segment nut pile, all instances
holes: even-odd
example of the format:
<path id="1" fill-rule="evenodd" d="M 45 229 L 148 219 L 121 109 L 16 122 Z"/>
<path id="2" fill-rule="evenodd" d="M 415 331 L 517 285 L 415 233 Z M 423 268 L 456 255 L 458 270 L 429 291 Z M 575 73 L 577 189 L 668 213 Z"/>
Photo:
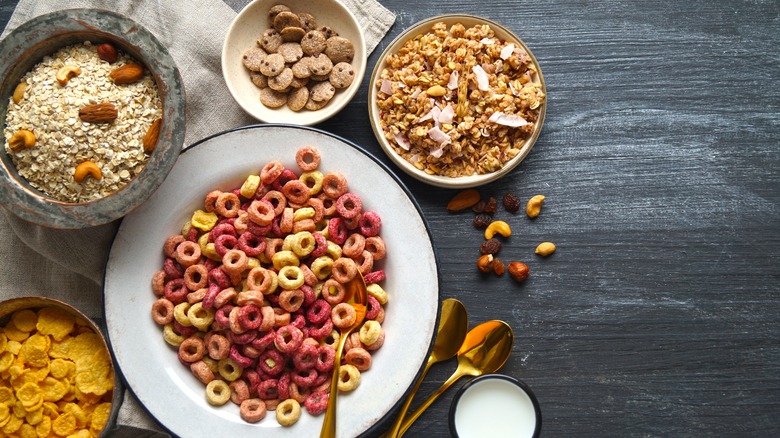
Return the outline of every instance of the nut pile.
<path id="1" fill-rule="evenodd" d="M 459 23 L 449 27 L 440 21 L 429 31 L 410 39 L 397 52 L 388 56 L 379 79 L 372 85 L 378 89 L 377 97 L 382 129 L 387 140 L 404 159 L 428 174 L 452 177 L 490 173 L 498 170 L 518 154 L 533 132 L 546 96 L 540 83 L 536 82 L 537 70 L 531 57 L 521 45 L 499 39 L 489 25 L 478 25 L 468 28 Z"/>
<path id="2" fill-rule="evenodd" d="M 10 100 L 5 121 L 5 148 L 21 176 L 35 188 L 60 201 L 73 203 L 93 201 L 123 188 L 143 169 L 156 145 L 162 113 L 162 105 L 156 83 L 142 65 L 109 43 L 94 45 L 88 42 L 64 47 L 35 65 L 21 80 Z"/>
<path id="3" fill-rule="evenodd" d="M 270 26 L 257 41 L 257 46 L 249 49 L 242 56 L 242 62 L 248 70 L 252 83 L 260 89 L 260 102 L 271 109 L 286 106 L 293 111 L 321 109 L 330 101 L 339 89 L 345 89 L 352 84 L 355 74 L 354 68 L 351 63 L 355 54 L 353 43 L 340 35 L 332 28 L 325 26 L 318 27 L 314 16 L 305 12 L 294 13 L 289 7 L 280 4 L 272 7 L 268 13 L 268 22 Z"/>
<path id="4" fill-rule="evenodd" d="M 484 273 L 493 273 L 498 276 L 502 276 L 506 271 L 515 281 L 522 282 L 530 276 L 530 269 L 525 263 L 518 261 L 512 261 L 507 265 L 496 256 L 502 248 L 502 241 L 495 236 L 499 235 L 505 238 L 511 237 L 512 231 L 510 225 L 502 220 L 493 220 L 498 208 L 498 200 L 491 196 L 484 201 L 477 189 L 467 189 L 458 193 L 448 202 L 447 209 L 452 212 L 456 212 L 471 209 L 474 214 L 473 224 L 475 228 L 484 229 L 485 241 L 481 244 L 479 249 L 481 254 L 477 261 L 477 269 Z M 540 214 L 542 204 L 545 198 L 543 195 L 535 195 L 526 204 L 526 214 L 530 219 L 534 219 Z M 523 201 L 512 193 L 506 193 L 502 199 L 502 204 L 505 210 L 513 214 L 519 211 Z M 555 244 L 551 242 L 543 242 L 537 246 L 535 253 L 544 257 L 551 255 L 556 249 Z"/>

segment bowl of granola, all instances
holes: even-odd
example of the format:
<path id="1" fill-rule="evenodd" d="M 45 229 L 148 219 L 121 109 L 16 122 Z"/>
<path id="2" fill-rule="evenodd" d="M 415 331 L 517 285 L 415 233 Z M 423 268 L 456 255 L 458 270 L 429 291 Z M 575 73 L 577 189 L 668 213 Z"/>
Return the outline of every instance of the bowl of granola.
<path id="1" fill-rule="evenodd" d="M 237 16 L 231 25 L 224 40 L 221 61 L 223 76 L 233 98 L 248 114 L 260 121 L 270 123 L 286 123 L 309 126 L 325 121 L 337 113 L 349 103 L 360 87 L 366 68 L 366 48 L 363 33 L 355 17 L 345 5 L 336 0 L 257 0 L 248 4 Z"/>
<path id="2" fill-rule="evenodd" d="M 93 9 L 71 9 L 38 16 L 14 29 L 0 43 L 0 56 L 5 61 L 0 68 L 0 115 L 3 125 L 4 144 L 0 152 L 0 199 L 5 207 L 24 220 L 48 227 L 70 229 L 100 225 L 120 218 L 146 200 L 164 180 L 177 158 L 184 140 L 185 118 L 185 99 L 182 81 L 173 59 L 157 38 L 133 20 L 109 11 Z"/>
<path id="3" fill-rule="evenodd" d="M 509 173 L 529 154 L 541 131 L 546 109 L 546 86 L 537 60 L 522 40 L 505 27 L 493 21 L 472 15 L 454 14 L 433 17 L 415 24 L 398 36 L 383 52 L 371 76 L 369 94 L 369 115 L 376 138 L 390 159 L 404 171 L 418 180 L 440 187 L 453 188 L 475 187 L 495 180 Z"/>

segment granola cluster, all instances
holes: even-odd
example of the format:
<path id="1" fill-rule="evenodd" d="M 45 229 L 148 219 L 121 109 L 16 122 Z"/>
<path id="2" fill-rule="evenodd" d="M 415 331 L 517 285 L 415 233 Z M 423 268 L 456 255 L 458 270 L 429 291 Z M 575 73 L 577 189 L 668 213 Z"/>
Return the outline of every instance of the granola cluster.
<path id="1" fill-rule="evenodd" d="M 494 172 L 517 155 L 533 131 L 546 95 L 537 79 L 537 71 L 532 59 L 520 45 L 498 39 L 489 25 L 477 25 L 467 29 L 459 22 L 448 29 L 446 23 L 438 22 L 431 30 L 410 40 L 386 59 L 386 65 L 374 86 L 378 87 L 377 99 L 384 136 L 399 155 L 427 174 L 454 177 Z"/>

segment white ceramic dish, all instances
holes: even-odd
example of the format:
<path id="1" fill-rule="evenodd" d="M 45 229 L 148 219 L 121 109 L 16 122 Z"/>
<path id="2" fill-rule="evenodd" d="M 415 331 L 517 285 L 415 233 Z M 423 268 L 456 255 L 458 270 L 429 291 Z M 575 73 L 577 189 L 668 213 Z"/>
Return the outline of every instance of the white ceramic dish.
<path id="1" fill-rule="evenodd" d="M 236 17 L 228 30 L 223 46 L 221 64 L 224 79 L 234 99 L 251 116 L 263 122 L 272 123 L 286 123 L 310 126 L 325 121 L 343 109 L 355 95 L 361 84 L 365 73 L 367 56 L 364 35 L 354 15 L 341 2 L 334 0 L 255 0 L 246 6 Z M 259 101 L 260 90 L 251 82 L 248 70 L 244 67 L 241 57 L 246 50 L 257 46 L 256 41 L 269 26 L 267 15 L 270 8 L 278 4 L 284 4 L 294 12 L 308 12 L 315 17 L 318 27 L 328 26 L 353 43 L 355 52 L 352 64 L 355 74 L 352 84 L 346 89 L 338 90 L 330 102 L 324 108 L 314 111 L 303 109 L 297 112 L 290 110 L 286 105 L 279 108 L 268 108 Z"/>
<path id="2" fill-rule="evenodd" d="M 382 218 L 382 234 L 388 249 L 388 257 L 383 262 L 387 276 L 384 285 L 390 296 L 383 327 L 386 333 L 385 344 L 375 354 L 371 368 L 362 375 L 360 387 L 356 391 L 339 396 L 337 421 L 340 438 L 359 436 L 387 414 L 405 393 L 423 364 L 430 348 L 437 317 L 439 286 L 435 253 L 419 208 L 397 178 L 375 159 L 356 146 L 330 134 L 310 128 L 274 125 L 263 125 L 238 129 L 214 136 L 194 145 L 183 152 L 166 181 L 144 205 L 123 219 L 112 246 L 105 275 L 104 289 L 105 311 L 110 343 L 118 364 L 130 388 L 153 416 L 176 435 L 190 438 L 224 436 L 248 436 L 253 433 L 265 437 L 319 436 L 323 416 L 312 417 L 305 412 L 295 426 L 282 428 L 271 414 L 258 424 L 243 423 L 233 403 L 215 409 L 206 403 L 203 386 L 177 359 L 176 352 L 163 341 L 161 328 L 152 321 L 150 309 L 155 298 L 150 285 L 152 275 L 163 263 L 162 244 L 168 236 L 177 233 L 208 192 L 216 188 L 228 189 L 238 186 L 249 173 L 257 173 L 267 161 L 278 160 L 293 168 L 296 149 L 304 145 L 315 145 L 322 154 L 321 170 L 340 170 L 348 179 L 350 190 L 360 195 L 366 209 L 376 210 Z"/>
<path id="3" fill-rule="evenodd" d="M 505 27 L 491 20 L 473 15 L 463 14 L 451 14 L 433 17 L 419 22 L 413 25 L 393 40 L 382 53 L 373 71 L 369 85 L 369 118 L 376 137 L 380 145 L 393 162 L 405 172 L 418 180 L 435 186 L 447 188 L 466 188 L 479 186 L 497 180 L 511 171 L 529 154 L 541 131 L 546 110 L 546 98 L 540 107 L 538 119 L 533 132 L 526 141 L 516 156 L 504 164 L 502 168 L 494 172 L 485 174 L 454 177 L 435 175 L 430 175 L 418 169 L 397 153 L 389 140 L 385 138 L 381 123 L 380 110 L 377 104 L 377 95 L 379 91 L 377 85 L 382 70 L 386 68 L 386 60 L 389 55 L 397 52 L 408 41 L 422 34 L 429 32 L 435 23 L 443 22 L 449 27 L 457 23 L 463 24 L 467 29 L 476 25 L 485 24 L 489 25 L 499 39 L 514 42 L 517 47 L 523 47 L 536 67 L 538 74 L 533 80 L 541 84 L 546 94 L 546 89 L 540 66 L 532 53 L 520 39 Z"/>

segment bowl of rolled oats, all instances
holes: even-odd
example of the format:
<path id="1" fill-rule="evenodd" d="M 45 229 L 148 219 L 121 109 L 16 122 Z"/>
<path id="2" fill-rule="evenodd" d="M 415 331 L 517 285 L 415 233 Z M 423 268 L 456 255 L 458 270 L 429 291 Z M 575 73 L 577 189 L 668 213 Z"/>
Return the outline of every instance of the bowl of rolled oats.
<path id="1" fill-rule="evenodd" d="M 363 33 L 357 20 L 347 7 L 337 0 L 255 0 L 247 5 L 237 16 L 230 27 L 223 44 L 222 65 L 223 76 L 234 100 L 252 117 L 266 123 L 285 123 L 308 126 L 327 120 L 346 106 L 358 91 L 366 70 L 366 48 Z"/>
<path id="2" fill-rule="evenodd" d="M 0 69 L 0 114 L 3 124 L 4 143 L 0 155 L 0 199 L 5 207 L 24 220 L 48 227 L 70 229 L 100 225 L 122 217 L 146 200 L 164 180 L 177 158 L 184 140 L 185 118 L 185 96 L 180 74 L 171 56 L 157 38 L 133 20 L 110 11 L 91 9 L 70 9 L 39 16 L 15 28 L 0 43 L 0 59 L 5 60 Z"/>
<path id="3" fill-rule="evenodd" d="M 474 187 L 491 182 L 509 173 L 529 154 L 541 131 L 546 109 L 546 86 L 537 60 L 520 38 L 498 23 L 481 17 L 459 14 L 432 17 L 414 25 L 397 37 L 382 53 L 371 77 L 369 92 L 369 114 L 373 130 L 382 148 L 396 165 L 416 179 L 439 187 L 454 188 Z"/>

